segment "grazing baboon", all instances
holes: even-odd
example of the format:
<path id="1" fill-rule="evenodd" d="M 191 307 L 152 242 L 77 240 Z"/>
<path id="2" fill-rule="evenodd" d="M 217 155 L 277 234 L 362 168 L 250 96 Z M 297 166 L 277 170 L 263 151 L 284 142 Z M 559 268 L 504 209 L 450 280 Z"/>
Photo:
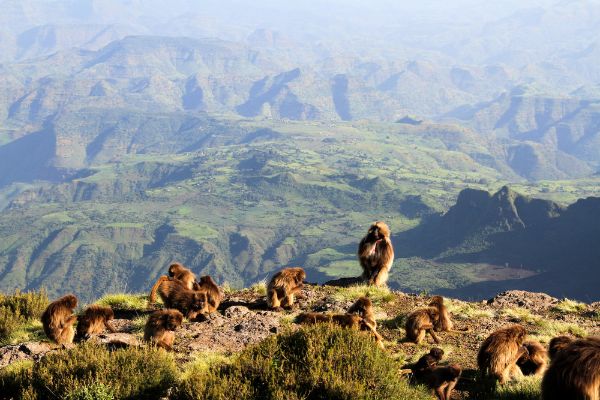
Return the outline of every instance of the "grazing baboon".
<path id="1" fill-rule="evenodd" d="M 384 348 L 383 339 L 379 333 L 377 333 L 374 327 L 357 314 L 327 314 L 312 312 L 302 313 L 297 316 L 295 322 L 301 324 L 332 323 L 340 326 L 344 328 L 369 332 L 374 338 L 379 347 Z"/>
<path id="2" fill-rule="evenodd" d="M 439 310 L 435 307 L 430 307 L 417 310 L 408 315 L 405 327 L 407 338 L 419 345 L 425 336 L 428 332 L 436 343 L 440 342 L 434 331 L 434 326 L 438 323 L 439 317 Z"/>
<path id="3" fill-rule="evenodd" d="M 366 323 L 370 324 L 375 330 L 377 326 L 377 323 L 374 316 L 373 307 L 371 300 L 367 297 L 361 297 L 346 311 L 351 314 L 356 314 L 360 316 L 364 319 Z"/>
<path id="4" fill-rule="evenodd" d="M 175 337 L 175 330 L 181 326 L 183 319 L 183 315 L 178 310 L 170 309 L 163 310 L 157 310 L 151 314 L 145 326 L 144 333 L 144 340 L 152 343 L 169 351 L 172 351 Z"/>
<path id="5" fill-rule="evenodd" d="M 203 276 L 198 283 L 198 290 L 205 291 L 207 295 L 207 312 L 210 313 L 215 312 L 220 304 L 223 298 L 223 294 L 221 290 L 215 282 L 210 276 Z"/>
<path id="6" fill-rule="evenodd" d="M 527 353 L 527 348 L 523 346 L 524 339 L 527 333 L 524 327 L 519 325 L 515 325 L 497 330 L 488 336 L 480 347 L 477 359 L 479 369 L 484 375 L 488 375 L 496 378 L 502 384 L 512 377 L 516 378 L 522 376 L 522 374 L 517 364 L 520 357 Z"/>
<path id="7" fill-rule="evenodd" d="M 169 277 L 176 279 L 182 282 L 184 286 L 189 290 L 194 289 L 194 284 L 196 280 L 196 277 L 194 273 L 179 263 L 174 263 L 169 266 L 168 273 Z"/>
<path id="8" fill-rule="evenodd" d="M 524 347 L 527 349 L 527 353 L 521 356 L 517 362 L 518 365 L 524 375 L 543 375 L 547 364 L 547 351 L 538 341 L 528 341 L 524 343 Z"/>
<path id="9" fill-rule="evenodd" d="M 360 264 L 363 270 L 362 279 L 372 285 L 379 286 L 384 286 L 387 282 L 389 270 L 392 266 L 394 259 L 394 253 L 392 244 L 390 238 L 390 231 L 388 226 L 382 221 L 378 221 L 371 225 L 366 235 L 360 242 L 358 249 L 358 256 Z"/>
<path id="10" fill-rule="evenodd" d="M 549 344 L 549 348 L 548 353 L 551 361 L 553 360 L 557 353 L 572 343 L 574 339 L 568 336 L 559 336 L 552 339 Z"/>
<path id="11" fill-rule="evenodd" d="M 76 338 L 79 340 L 88 339 L 93 334 L 97 334 L 101 333 L 106 329 L 112 333 L 116 331 L 109 321 L 115 318 L 113 311 L 110 307 L 106 307 L 95 305 L 90 305 L 83 313 L 77 317 L 77 329 Z"/>
<path id="12" fill-rule="evenodd" d="M 458 381 L 462 372 L 462 368 L 457 364 L 453 364 L 448 366 L 435 367 L 432 371 L 427 374 L 426 373 L 425 382 L 434 392 L 439 400 L 450 400 L 451 398 L 452 392 Z"/>
<path id="13" fill-rule="evenodd" d="M 418 380 L 422 380 L 428 372 L 431 372 L 437 365 L 443 357 L 444 353 L 443 349 L 437 348 L 432 348 L 429 353 L 423 355 L 411 369 L 415 378 Z"/>
<path id="14" fill-rule="evenodd" d="M 583 339 L 578 339 L 555 353 L 542 381 L 542 400 L 548 400 L 600 400 L 600 337 L 588 337 Z"/>
<path id="15" fill-rule="evenodd" d="M 184 316 L 190 320 L 196 318 L 199 314 L 207 312 L 208 306 L 207 294 L 205 290 L 187 290 L 180 281 L 163 276 L 157 282 L 151 294 L 151 299 L 155 294 L 155 288 L 157 288 L 158 293 L 164 303 L 166 308 L 171 308 L 179 310 Z"/>
<path id="16" fill-rule="evenodd" d="M 41 317 L 44 331 L 48 338 L 59 344 L 69 344 L 73 342 L 75 334 L 74 324 L 77 318 L 72 312 L 77 306 L 77 299 L 74 295 L 70 294 L 60 298 L 49 304 Z"/>
<path id="17" fill-rule="evenodd" d="M 291 268 L 285 268 L 276 273 L 272 278 L 268 285 L 267 292 L 267 302 L 270 309 L 281 311 L 282 307 L 290 309 L 294 303 L 294 295 L 302 289 L 304 281 L 306 277 L 305 271 L 299 267 L 295 267 Z"/>

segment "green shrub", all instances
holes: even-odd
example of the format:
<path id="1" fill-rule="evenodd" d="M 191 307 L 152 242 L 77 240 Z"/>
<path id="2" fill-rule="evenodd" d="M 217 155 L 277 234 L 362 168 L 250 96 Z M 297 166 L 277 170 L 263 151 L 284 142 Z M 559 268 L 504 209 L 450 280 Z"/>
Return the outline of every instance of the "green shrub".
<path id="1" fill-rule="evenodd" d="M 115 294 L 106 295 L 99 299 L 95 304 L 105 306 L 109 306 L 114 309 L 131 310 L 143 310 L 147 309 L 148 305 L 148 299 L 147 295 L 141 294 L 134 294 L 121 293 Z"/>
<path id="2" fill-rule="evenodd" d="M 525 377 L 517 382 L 510 382 L 502 386 L 498 386 L 497 392 L 494 395 L 493 400 L 539 400 L 541 397 L 541 378 L 537 377 Z"/>
<path id="3" fill-rule="evenodd" d="M 46 292 L 43 289 L 38 292 L 21 292 L 17 289 L 13 294 L 0 296 L 0 344 L 5 344 L 11 341 L 18 332 L 23 329 L 25 325 L 39 320 L 41 315 L 49 303 Z"/>
<path id="4" fill-rule="evenodd" d="M 155 399 L 161 397 L 175 382 L 177 371 L 173 356 L 159 349 L 145 348 L 131 348 L 109 351 L 104 347 L 92 344 L 85 344 L 70 350 L 62 350 L 48 355 L 31 367 L 7 375 L 2 388 L 8 393 L 13 393 L 17 388 L 24 393 L 28 393 L 27 397 L 43 399 L 49 398 L 84 399 Z"/>
<path id="5" fill-rule="evenodd" d="M 191 370 L 186 372 L 175 395 L 176 399 L 274 399 L 307 399 L 311 400 L 326 399 L 430 399 L 429 393 L 421 389 L 410 387 L 398 374 L 399 364 L 378 348 L 370 338 L 358 332 L 329 325 L 317 325 L 303 328 L 295 332 L 272 336 L 255 346 L 245 350 L 228 363 L 217 363 L 201 366 L 197 365 Z"/>

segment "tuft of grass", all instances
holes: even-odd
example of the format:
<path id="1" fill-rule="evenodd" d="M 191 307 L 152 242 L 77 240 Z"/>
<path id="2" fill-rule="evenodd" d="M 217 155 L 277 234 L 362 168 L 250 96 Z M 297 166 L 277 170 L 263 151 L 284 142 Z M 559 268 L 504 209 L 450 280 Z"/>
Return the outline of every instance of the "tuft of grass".
<path id="1" fill-rule="evenodd" d="M 99 299 L 95 304 L 105 306 L 109 306 L 114 309 L 135 310 L 145 310 L 148 306 L 148 296 L 144 294 L 135 294 L 120 293 L 116 294 L 112 294 L 106 295 Z"/>
<path id="2" fill-rule="evenodd" d="M 14 394 L 27 393 L 27 398 L 36 399 L 56 398 L 77 399 L 154 399 L 162 397 L 175 382 L 177 374 L 177 369 L 173 356 L 160 349 L 150 348 L 130 348 L 111 351 L 102 346 L 87 343 L 70 350 L 63 350 L 47 355 L 36 364 L 6 373 L 2 371 L 0 388 L 3 393 Z M 15 398 L 24 398 L 15 394 Z"/>
<path id="3" fill-rule="evenodd" d="M 174 399 L 219 399 L 223 400 L 286 399 L 411 399 L 418 400 L 431 398 L 425 389 L 411 387 L 397 372 L 399 364 L 376 346 L 371 339 L 357 332 L 330 325 L 324 324 L 300 328 L 300 330 L 270 337 L 256 346 L 248 348 L 229 362 L 191 369 L 180 383 L 174 395 Z"/>
<path id="4" fill-rule="evenodd" d="M 471 303 L 455 300 L 445 299 L 445 303 L 448 309 L 452 316 L 458 319 L 470 320 L 474 319 L 493 318 L 495 315 L 495 311 L 487 309 L 483 309 Z"/>
<path id="5" fill-rule="evenodd" d="M 360 297 L 364 296 L 369 297 L 374 304 L 388 303 L 394 300 L 395 295 L 388 287 L 378 287 L 366 285 L 356 285 L 337 289 L 334 294 L 335 300 L 344 301 L 354 301 Z"/>
<path id="6" fill-rule="evenodd" d="M 500 311 L 500 315 L 509 317 L 517 322 L 523 322 L 531 324 L 535 326 L 534 331 L 529 333 L 542 343 L 547 343 L 555 336 L 567 334 L 573 335 L 579 337 L 583 337 L 587 335 L 586 330 L 580 326 L 574 323 L 570 323 L 559 321 L 546 319 L 540 316 L 535 315 L 526 309 L 516 308 L 508 308 Z"/>
<path id="7" fill-rule="evenodd" d="M 528 376 L 516 381 L 510 382 L 504 385 L 498 385 L 497 390 L 493 397 L 494 400 L 539 400 L 541 397 L 541 377 Z"/>
<path id="8" fill-rule="evenodd" d="M 582 303 L 565 298 L 555 305 L 551 310 L 566 314 L 573 313 L 579 313 L 587 310 L 587 305 L 584 303 Z"/>
<path id="9" fill-rule="evenodd" d="M 40 337 L 41 324 L 39 321 L 41 315 L 50 302 L 44 289 L 38 292 L 21 292 L 17 289 L 13 294 L 5 295 L 0 295 L 0 345 L 3 345 L 32 339 L 36 339 Z"/>
<path id="10" fill-rule="evenodd" d="M 523 308 L 504 308 L 499 311 L 499 315 L 501 316 L 510 318 L 513 322 L 530 323 L 534 324 L 541 319 L 541 317 L 534 315 L 530 310 Z"/>
<path id="11" fill-rule="evenodd" d="M 254 284 L 248 289 L 252 292 L 258 295 L 262 296 L 266 296 L 267 294 L 267 283 L 264 279 Z"/>

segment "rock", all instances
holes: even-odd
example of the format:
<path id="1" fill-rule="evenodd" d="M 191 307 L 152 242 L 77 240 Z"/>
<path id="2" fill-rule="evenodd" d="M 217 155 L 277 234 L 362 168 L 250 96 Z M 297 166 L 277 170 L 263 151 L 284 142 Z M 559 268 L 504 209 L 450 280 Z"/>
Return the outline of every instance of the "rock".
<path id="1" fill-rule="evenodd" d="M 50 343 L 38 342 L 27 342 L 29 343 L 24 343 L 19 346 L 18 350 L 30 356 L 37 356 L 41 354 L 44 354 L 52 349 Z"/>
<path id="2" fill-rule="evenodd" d="M 241 306 L 232 306 L 226 309 L 224 314 L 226 318 L 235 318 L 240 317 L 249 313 L 251 311 L 247 308 L 249 307 Z"/>
<path id="3" fill-rule="evenodd" d="M 499 308 L 508 307 L 520 307 L 535 311 L 546 310 L 557 304 L 559 300 L 544 293 L 537 293 L 518 290 L 504 291 L 486 302 L 493 307 Z"/>
<path id="4" fill-rule="evenodd" d="M 98 343 L 107 345 L 110 349 L 114 349 L 132 347 L 141 345 L 139 339 L 135 336 L 131 334 L 122 332 L 115 333 L 107 333 L 103 334 L 95 335 L 88 340 Z"/>
<path id="5" fill-rule="evenodd" d="M 44 342 L 29 342 L 18 345 L 11 345 L 0 348 L 0 369 L 10 364 L 18 361 L 31 360 L 35 361 L 40 359 L 46 354 L 54 349 L 55 345 Z"/>

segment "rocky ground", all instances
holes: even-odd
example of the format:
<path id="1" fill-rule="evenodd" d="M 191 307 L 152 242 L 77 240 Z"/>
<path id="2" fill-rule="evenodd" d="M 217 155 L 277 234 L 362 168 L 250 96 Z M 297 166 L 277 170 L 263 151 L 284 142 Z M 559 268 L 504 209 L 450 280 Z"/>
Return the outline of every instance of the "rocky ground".
<path id="1" fill-rule="evenodd" d="M 435 345 L 429 336 L 420 346 L 406 341 L 403 327 L 405 315 L 428 304 L 428 297 L 365 287 L 342 288 L 329 286 L 306 286 L 297 300 L 297 308 L 293 311 L 278 313 L 267 310 L 263 290 L 249 289 L 227 293 L 219 311 L 202 322 L 186 322 L 178 332 L 175 346 L 176 356 L 182 362 L 188 361 L 206 352 L 230 355 L 283 330 L 296 328 L 294 317 L 301 311 L 344 312 L 360 295 L 369 295 L 374 302 L 379 333 L 384 337 L 386 351 L 406 363 L 413 362 Z M 459 363 L 464 368 L 463 378 L 458 388 L 459 398 L 471 398 L 476 367 L 476 354 L 482 340 L 491 332 L 505 325 L 519 323 L 526 327 L 531 337 L 545 344 L 555 335 L 568 334 L 576 336 L 600 335 L 600 303 L 585 304 L 556 299 L 544 294 L 518 291 L 510 291 L 498 295 L 491 300 L 476 303 L 447 299 L 456 327 L 468 330 L 460 333 L 440 333 L 441 345 L 446 354 L 445 362 Z M 119 333 L 103 334 L 91 339 L 115 346 L 140 345 L 148 310 L 116 310 L 114 324 Z M 37 360 L 49 351 L 56 351 L 56 346 L 44 341 L 15 344 L 0 348 L 0 369 L 18 360 Z"/>

